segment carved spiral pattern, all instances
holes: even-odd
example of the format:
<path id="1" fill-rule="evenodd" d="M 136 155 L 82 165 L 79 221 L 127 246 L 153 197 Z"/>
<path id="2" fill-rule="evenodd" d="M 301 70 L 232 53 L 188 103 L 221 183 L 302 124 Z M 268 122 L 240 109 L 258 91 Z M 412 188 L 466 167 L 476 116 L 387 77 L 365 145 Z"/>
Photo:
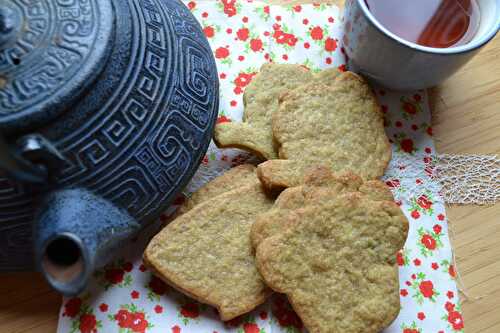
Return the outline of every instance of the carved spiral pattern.
<path id="1" fill-rule="evenodd" d="M 33 1 L 11 0 L 11 6 L 20 15 L 23 26 L 18 38 L 14 44 L 0 51 L 0 73 L 6 77 L 6 83 L 0 89 L 0 117 L 12 116 L 18 114 L 28 115 L 37 112 L 46 112 L 44 105 L 53 96 L 66 89 L 68 82 L 74 81 L 85 84 L 79 80 L 85 79 L 80 75 L 84 68 L 94 67 L 93 62 L 97 54 L 102 54 L 103 50 L 99 42 L 99 31 L 103 30 L 100 25 L 104 18 L 99 15 L 99 6 L 96 0 L 41 0 Z"/>

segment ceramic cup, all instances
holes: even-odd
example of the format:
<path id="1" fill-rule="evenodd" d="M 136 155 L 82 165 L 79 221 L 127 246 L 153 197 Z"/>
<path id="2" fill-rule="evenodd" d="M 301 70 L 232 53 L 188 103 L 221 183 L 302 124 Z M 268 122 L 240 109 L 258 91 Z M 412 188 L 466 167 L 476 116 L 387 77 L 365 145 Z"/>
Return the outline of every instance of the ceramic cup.
<path id="1" fill-rule="evenodd" d="M 447 48 L 434 48 L 422 46 L 402 39 L 385 28 L 370 12 L 364 0 L 346 0 L 344 15 L 344 34 L 343 43 L 348 62 L 349 70 L 360 73 L 372 81 L 393 90 L 413 90 L 427 88 L 437 85 L 449 77 L 476 54 L 480 48 L 489 42 L 500 29 L 500 0 L 477 0 L 480 8 L 480 24 L 478 32 L 469 43 L 459 46 Z"/>

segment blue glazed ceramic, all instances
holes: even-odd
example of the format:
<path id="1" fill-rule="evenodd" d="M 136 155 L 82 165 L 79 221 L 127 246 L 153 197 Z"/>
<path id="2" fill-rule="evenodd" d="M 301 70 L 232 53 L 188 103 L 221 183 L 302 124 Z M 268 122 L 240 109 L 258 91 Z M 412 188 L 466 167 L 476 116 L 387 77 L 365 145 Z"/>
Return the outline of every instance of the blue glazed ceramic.
<path id="1" fill-rule="evenodd" d="M 200 26 L 186 7 L 179 0 L 43 0 L 37 1 L 5 0 L 0 2 L 0 169 L 0 271 L 11 271 L 40 269 L 53 287 L 65 294 L 75 294 L 83 289 L 92 270 L 105 262 L 114 249 L 139 230 L 141 226 L 154 221 L 192 177 L 208 147 L 218 111 L 218 82 L 216 68 L 212 53 Z"/>

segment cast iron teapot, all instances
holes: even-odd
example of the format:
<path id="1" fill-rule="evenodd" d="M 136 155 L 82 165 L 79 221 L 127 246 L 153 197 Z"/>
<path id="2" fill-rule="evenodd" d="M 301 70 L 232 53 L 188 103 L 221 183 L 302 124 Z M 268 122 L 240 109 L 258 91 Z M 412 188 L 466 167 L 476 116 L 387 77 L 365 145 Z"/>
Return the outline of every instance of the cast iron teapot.
<path id="1" fill-rule="evenodd" d="M 210 47 L 199 25 L 188 9 L 178 0 L 50 0 L 40 1 L 0 0 L 0 271 L 11 271 L 40 269 L 53 287 L 64 294 L 71 295 L 82 291 L 94 269 L 107 261 L 117 247 L 134 234 L 144 225 L 155 220 L 191 178 L 207 149 L 218 112 L 218 81 L 216 67 Z"/>

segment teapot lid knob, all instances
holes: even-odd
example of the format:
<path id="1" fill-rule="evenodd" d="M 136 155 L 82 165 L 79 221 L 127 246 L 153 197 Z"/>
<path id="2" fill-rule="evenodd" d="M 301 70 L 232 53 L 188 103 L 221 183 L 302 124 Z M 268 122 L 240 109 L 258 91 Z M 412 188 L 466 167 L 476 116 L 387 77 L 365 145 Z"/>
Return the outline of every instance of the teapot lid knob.
<path id="1" fill-rule="evenodd" d="M 15 11 L 8 7 L 3 4 L 0 8 L 0 49 L 6 47 L 7 45 L 15 40 L 15 37 L 18 32 L 21 25 L 21 21 L 19 16 L 17 15 Z"/>
<path id="2" fill-rule="evenodd" d="M 63 113 L 90 88 L 107 63 L 112 48 L 115 25 L 115 11 L 111 0 L 61 1 L 52 0 L 44 1 L 0 1 L 0 132 L 7 135 L 22 131 L 32 131 L 46 124 Z"/>

